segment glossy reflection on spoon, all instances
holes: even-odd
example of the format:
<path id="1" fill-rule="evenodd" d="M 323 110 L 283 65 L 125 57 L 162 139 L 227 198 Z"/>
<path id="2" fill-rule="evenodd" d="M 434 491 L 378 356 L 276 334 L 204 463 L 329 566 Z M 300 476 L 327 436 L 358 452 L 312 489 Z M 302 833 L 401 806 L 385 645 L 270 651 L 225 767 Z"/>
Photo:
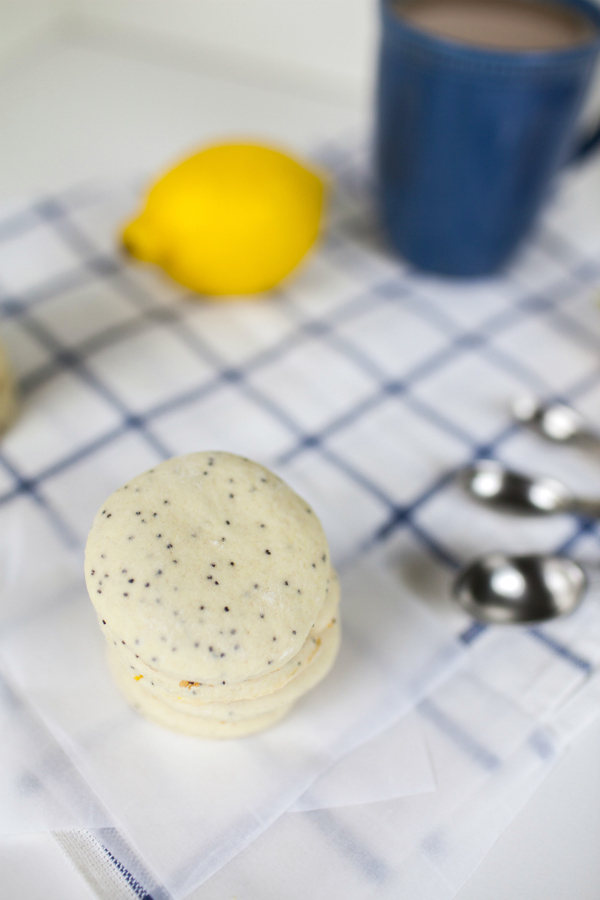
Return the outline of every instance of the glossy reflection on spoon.
<path id="1" fill-rule="evenodd" d="M 515 400 L 512 406 L 513 415 L 518 421 L 535 426 L 541 434 L 549 440 L 560 443 L 565 443 L 582 439 L 600 441 L 600 437 L 592 433 L 579 413 L 563 403 L 553 402 L 544 403 L 531 395 L 522 395 Z"/>
<path id="2" fill-rule="evenodd" d="M 500 510 L 513 513 L 531 515 L 545 515 L 563 513 L 573 513 L 591 517 L 600 517 L 600 501 L 577 498 L 558 480 L 547 477 L 532 477 L 506 469 L 501 464 L 491 460 L 483 460 L 467 468 L 460 473 L 460 478 L 465 488 L 475 499 Z"/>
<path id="3" fill-rule="evenodd" d="M 580 605 L 587 586 L 587 579 L 581 567 L 574 561 L 566 557 L 537 555 L 510 556 L 501 553 L 492 553 L 474 560 L 461 571 L 454 582 L 453 593 L 460 606 L 474 618 L 487 624 L 536 623 L 571 613 Z"/>

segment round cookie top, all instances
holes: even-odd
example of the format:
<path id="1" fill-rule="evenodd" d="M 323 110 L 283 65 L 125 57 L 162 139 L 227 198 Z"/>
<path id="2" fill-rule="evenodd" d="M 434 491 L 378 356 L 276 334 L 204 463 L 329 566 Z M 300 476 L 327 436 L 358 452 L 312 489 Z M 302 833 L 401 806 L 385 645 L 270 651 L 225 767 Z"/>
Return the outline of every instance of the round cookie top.
<path id="1" fill-rule="evenodd" d="M 193 682 L 218 684 L 243 681 L 276 670 L 300 650 L 325 599 L 330 568 L 328 545 L 321 524 L 309 505 L 272 472 L 249 460 L 225 452 L 203 452 L 172 458 L 138 476 L 113 493 L 97 513 L 88 538 L 85 559 L 87 589 L 104 628 L 150 666 L 166 674 Z"/>

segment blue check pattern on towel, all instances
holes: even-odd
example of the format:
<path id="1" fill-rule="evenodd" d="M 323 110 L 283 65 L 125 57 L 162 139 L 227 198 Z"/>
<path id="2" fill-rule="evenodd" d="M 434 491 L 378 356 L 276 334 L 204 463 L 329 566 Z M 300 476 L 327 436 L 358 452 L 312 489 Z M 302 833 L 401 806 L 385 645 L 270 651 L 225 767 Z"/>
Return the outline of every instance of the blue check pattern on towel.
<path id="1" fill-rule="evenodd" d="M 82 547 L 94 512 L 114 487 L 165 457 L 200 449 L 225 449 L 252 457 L 271 467 L 313 504 L 324 524 L 337 564 L 382 547 L 414 593 L 420 571 L 430 579 L 419 590 L 473 649 L 476 671 L 493 686 L 496 675 L 475 649 L 486 631 L 450 609 L 445 597 L 449 577 L 463 559 L 486 550 L 558 550 L 589 559 L 599 555 L 596 525 L 567 516 L 541 521 L 507 519 L 473 506 L 460 493 L 454 481 L 457 469 L 480 457 L 495 457 L 517 468 L 545 471 L 566 478 L 573 490 L 600 492 L 600 465 L 576 450 L 546 446 L 509 420 L 508 403 L 523 390 L 569 402 L 598 424 L 600 313 L 594 294 L 600 281 L 600 199 L 595 207 L 590 170 L 572 176 L 522 255 L 502 278 L 467 284 L 415 275 L 388 255 L 373 220 L 367 151 L 333 145 L 321 151 L 320 161 L 331 168 L 338 183 L 326 239 L 295 279 L 266 298 L 225 304 L 200 301 L 155 270 L 129 263 L 114 248 L 118 226 L 139 203 L 137 188 L 121 185 L 78 189 L 9 210 L 0 221 L 0 305 L 3 340 L 20 379 L 22 414 L 0 446 L 0 525 L 18 507 L 25 528 L 34 531 L 41 558 Z M 545 658 L 559 661 L 573 674 L 523 700 L 529 714 L 543 714 L 598 669 L 599 652 L 581 630 L 550 626 L 523 631 L 507 649 L 526 661 L 532 647 Z M 440 718 L 435 705 L 423 706 L 423 716 L 465 748 L 465 736 L 448 711 Z"/>
<path id="2" fill-rule="evenodd" d="M 266 299 L 223 304 L 200 302 L 154 269 L 130 265 L 114 250 L 118 226 L 138 203 L 137 192 L 123 189 L 67 192 L 12 212 L 0 222 L 0 261 L 3 338 L 20 378 L 23 397 L 22 417 L 3 442 L 0 457 L 0 508 L 22 497 L 39 509 L 66 543 L 77 545 L 85 539 L 91 514 L 113 486 L 160 459 L 204 447 L 222 447 L 254 457 L 271 466 L 316 504 L 339 559 L 404 529 L 446 564 L 456 564 L 455 536 L 432 520 L 431 510 L 447 495 L 455 469 L 476 457 L 509 455 L 517 431 L 508 419 L 507 402 L 524 388 L 545 397 L 560 397 L 594 416 L 600 384 L 600 316 L 589 290 L 600 281 L 600 244 L 582 247 L 559 208 L 506 277 L 473 285 L 416 277 L 384 253 L 372 221 L 364 153 L 331 151 L 321 154 L 337 176 L 338 190 L 328 237 L 297 278 Z M 571 551 L 586 529 L 572 522 L 552 544 Z M 94 472 L 109 472 L 111 480 L 100 484 Z"/>

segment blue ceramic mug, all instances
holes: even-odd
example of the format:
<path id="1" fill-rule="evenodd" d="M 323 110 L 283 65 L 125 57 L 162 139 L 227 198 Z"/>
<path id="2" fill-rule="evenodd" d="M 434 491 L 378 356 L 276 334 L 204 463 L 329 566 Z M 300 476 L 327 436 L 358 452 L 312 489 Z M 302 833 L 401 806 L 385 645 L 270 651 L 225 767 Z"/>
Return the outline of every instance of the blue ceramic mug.
<path id="1" fill-rule="evenodd" d="M 507 51 L 464 45 L 416 29 L 394 12 L 394 0 L 381 0 L 382 27 L 377 100 L 376 165 L 381 216 L 395 250 L 415 267 L 429 272 L 460 277 L 480 277 L 492 274 L 504 265 L 530 230 L 559 169 L 570 160 L 580 157 L 600 143 L 600 130 L 583 140 L 576 135 L 578 118 L 600 46 L 600 9 L 587 0 L 563 0 L 563 4 L 583 12 L 596 29 L 588 42 L 567 49 L 543 51 Z"/>

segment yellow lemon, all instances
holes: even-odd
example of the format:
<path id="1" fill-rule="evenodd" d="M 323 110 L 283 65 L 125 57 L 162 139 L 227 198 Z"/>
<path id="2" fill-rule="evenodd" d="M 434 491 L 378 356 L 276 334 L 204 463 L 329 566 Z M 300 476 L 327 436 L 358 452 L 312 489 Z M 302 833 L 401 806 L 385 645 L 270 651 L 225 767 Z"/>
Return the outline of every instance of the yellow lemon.
<path id="1" fill-rule="evenodd" d="M 272 288 L 296 267 L 317 238 L 324 199 L 324 182 L 316 172 L 277 149 L 250 143 L 232 143 L 212 146 L 186 159 L 162 177 L 151 187 L 142 213 L 124 228 L 122 237 L 125 247 L 133 256 L 162 266 L 174 279 L 195 291 L 209 295 L 251 294 Z"/>

